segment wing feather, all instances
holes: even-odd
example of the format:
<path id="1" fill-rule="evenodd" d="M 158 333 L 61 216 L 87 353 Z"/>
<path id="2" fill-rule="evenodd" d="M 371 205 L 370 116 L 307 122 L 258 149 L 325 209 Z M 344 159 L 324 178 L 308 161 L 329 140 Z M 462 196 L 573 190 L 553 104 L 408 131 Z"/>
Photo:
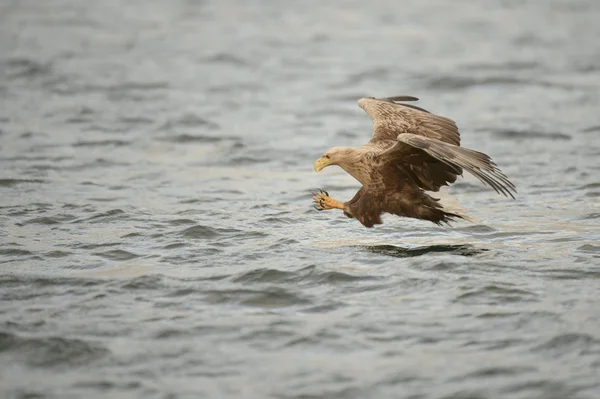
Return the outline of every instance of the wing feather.
<path id="1" fill-rule="evenodd" d="M 458 174 L 462 174 L 461 169 L 466 170 L 485 184 L 491 187 L 497 192 L 509 197 L 515 198 L 511 192 L 516 193 L 516 188 L 498 168 L 488 155 L 483 153 L 461 147 L 423 136 L 408 133 L 404 133 L 397 136 L 397 143 L 382 154 L 385 157 L 397 158 L 396 162 L 400 162 L 401 167 L 411 167 L 406 162 L 402 163 L 402 154 L 413 153 L 415 148 L 421 150 L 437 160 L 442 162 L 448 166 Z"/>
<path id="2" fill-rule="evenodd" d="M 361 98 L 357 104 L 366 112 L 373 122 L 373 134 L 370 142 L 390 140 L 395 140 L 398 135 L 404 133 L 410 133 L 439 140 L 456 145 L 460 145 L 460 135 L 456 123 L 452 120 L 443 116 L 435 115 L 426 110 L 410 104 L 395 103 L 398 101 L 417 101 L 417 97 L 405 96 L 378 99 L 372 98 Z"/>

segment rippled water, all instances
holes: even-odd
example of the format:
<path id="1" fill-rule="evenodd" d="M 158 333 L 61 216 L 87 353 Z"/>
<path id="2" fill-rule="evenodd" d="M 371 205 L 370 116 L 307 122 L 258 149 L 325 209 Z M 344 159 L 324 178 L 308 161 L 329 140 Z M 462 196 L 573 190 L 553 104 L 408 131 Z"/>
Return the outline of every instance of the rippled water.
<path id="1" fill-rule="evenodd" d="M 0 392 L 10 398 L 60 397 L 433 398 L 600 398 L 600 3 L 596 1 L 371 2 L 122 1 L 28 0 L 0 3 Z M 361 96 L 417 95 L 419 106 L 457 120 L 465 146 L 489 153 L 518 188 L 517 200 L 506 200 L 468 176 L 450 189 L 479 223 L 460 222 L 447 229 L 422 221 L 385 216 L 385 224 L 369 230 L 339 213 L 314 211 L 310 192 L 320 186 L 341 202 L 352 198 L 359 184 L 336 168 L 314 174 L 311 164 L 331 145 L 361 146 L 371 135 L 371 121 L 355 103 Z"/>

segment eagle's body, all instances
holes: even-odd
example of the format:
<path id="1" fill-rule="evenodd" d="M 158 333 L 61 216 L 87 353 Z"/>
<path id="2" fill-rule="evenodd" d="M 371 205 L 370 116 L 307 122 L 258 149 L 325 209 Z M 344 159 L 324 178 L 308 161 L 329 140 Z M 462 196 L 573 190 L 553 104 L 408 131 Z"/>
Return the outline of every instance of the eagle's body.
<path id="1" fill-rule="evenodd" d="M 513 197 L 511 191 L 516 192 L 515 187 L 497 167 L 490 157 L 482 153 L 460 147 L 460 136 L 455 122 L 447 118 L 432 114 L 427 111 L 409 104 L 399 104 L 394 101 L 417 101 L 414 97 L 403 96 L 379 99 L 362 97 L 357 103 L 373 121 L 373 135 L 369 142 L 358 148 L 332 148 L 314 163 L 316 172 L 329 165 L 338 165 L 363 185 L 351 200 L 342 204 L 322 192 L 313 196 L 318 210 L 339 208 L 343 210 L 347 217 L 357 218 L 366 228 L 381 223 L 381 213 L 388 213 L 400 216 L 428 220 L 437 224 L 459 218 L 468 219 L 469 217 L 441 203 L 426 192 L 438 192 L 441 187 L 452 183 L 466 170 L 499 193 Z"/>

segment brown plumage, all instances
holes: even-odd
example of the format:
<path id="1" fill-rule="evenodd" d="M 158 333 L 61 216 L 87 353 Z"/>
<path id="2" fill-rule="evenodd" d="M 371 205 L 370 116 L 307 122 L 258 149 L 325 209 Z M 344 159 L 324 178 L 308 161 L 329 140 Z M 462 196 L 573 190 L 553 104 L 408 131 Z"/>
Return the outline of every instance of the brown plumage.
<path id="1" fill-rule="evenodd" d="M 400 96 L 385 98 L 361 98 L 357 103 L 373 121 L 373 133 L 369 142 L 358 148 L 332 148 L 315 162 L 314 168 L 317 172 L 329 165 L 338 165 L 362 184 L 361 188 L 351 200 L 342 204 L 330 198 L 326 192 L 321 192 L 313 196 L 316 208 L 320 210 L 339 208 L 349 217 L 355 218 L 368 228 L 381 223 L 381 213 L 388 213 L 400 216 L 428 220 L 436 224 L 447 223 L 457 218 L 470 220 L 469 216 L 431 196 L 427 192 L 439 192 L 441 187 L 454 183 L 459 175 L 465 170 L 499 193 L 514 198 L 512 192 L 516 193 L 515 187 L 486 154 L 460 147 L 460 136 L 456 123 L 451 119 L 433 114 L 414 105 L 397 102 L 402 101 L 417 101 L 415 97 Z"/>

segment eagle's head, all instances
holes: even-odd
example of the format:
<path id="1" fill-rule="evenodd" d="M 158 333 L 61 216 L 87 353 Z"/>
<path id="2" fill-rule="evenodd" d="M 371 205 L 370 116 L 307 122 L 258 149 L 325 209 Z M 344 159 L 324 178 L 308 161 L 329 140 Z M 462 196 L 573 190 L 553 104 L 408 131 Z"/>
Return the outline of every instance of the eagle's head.
<path id="1" fill-rule="evenodd" d="M 340 165 L 344 164 L 347 159 L 349 152 L 353 149 L 341 147 L 332 147 L 323 154 L 314 164 L 314 171 L 318 172 L 328 166 L 333 165 Z"/>

